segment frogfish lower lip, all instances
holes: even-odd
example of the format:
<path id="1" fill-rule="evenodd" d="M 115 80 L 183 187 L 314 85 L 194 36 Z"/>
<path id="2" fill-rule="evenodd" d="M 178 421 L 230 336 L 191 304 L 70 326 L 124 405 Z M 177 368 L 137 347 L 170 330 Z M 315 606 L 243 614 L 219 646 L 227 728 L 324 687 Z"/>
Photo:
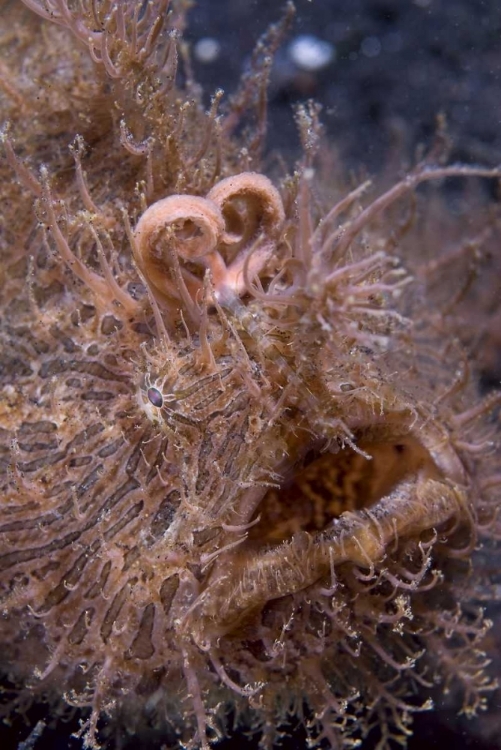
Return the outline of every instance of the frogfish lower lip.
<path id="1" fill-rule="evenodd" d="M 348 562 L 369 569 L 375 564 L 381 562 L 402 537 L 419 537 L 422 533 L 445 524 L 452 519 L 466 520 L 468 516 L 466 494 L 461 487 L 448 481 L 432 478 L 423 470 L 414 477 L 405 481 L 370 508 L 344 512 L 323 530 L 313 533 L 302 531 L 295 533 L 290 540 L 261 551 L 252 550 L 220 555 L 206 585 L 183 620 L 182 628 L 200 645 L 205 647 L 218 638 L 236 631 L 252 614 L 261 610 L 269 601 L 297 593 L 322 580 L 335 578 L 335 566 Z"/>

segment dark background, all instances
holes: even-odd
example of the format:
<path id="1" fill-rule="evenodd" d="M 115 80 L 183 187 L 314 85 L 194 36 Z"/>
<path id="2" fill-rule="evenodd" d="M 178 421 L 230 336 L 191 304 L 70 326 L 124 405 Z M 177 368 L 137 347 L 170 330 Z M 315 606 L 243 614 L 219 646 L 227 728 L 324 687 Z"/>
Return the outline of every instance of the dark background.
<path id="1" fill-rule="evenodd" d="M 437 113 L 445 113 L 455 146 L 454 157 L 462 160 L 494 164 L 501 163 L 500 123 L 501 119 L 501 4 L 496 0 L 296 0 L 297 13 L 290 39 L 303 34 L 311 34 L 334 45 L 336 50 L 335 61 L 317 73 L 307 73 L 296 68 L 291 61 L 286 44 L 276 57 L 271 86 L 270 127 L 269 144 L 287 150 L 297 148 L 297 137 L 291 111 L 294 102 L 313 97 L 323 105 L 322 120 L 328 133 L 341 148 L 347 166 L 364 166 L 376 172 L 383 166 L 388 147 L 396 132 L 412 148 L 419 142 L 428 142 L 434 131 Z M 199 0 L 190 13 L 189 41 L 211 36 L 220 43 L 220 55 L 214 62 L 202 64 L 195 61 L 196 76 L 207 92 L 219 87 L 231 93 L 247 63 L 256 40 L 269 24 L 277 20 L 284 5 L 280 0 Z"/>
<path id="2" fill-rule="evenodd" d="M 292 112 L 293 103 L 313 97 L 323 105 L 322 120 L 329 138 L 340 148 L 342 170 L 366 168 L 376 174 L 384 169 L 388 151 L 397 139 L 409 156 L 419 144 L 429 144 L 435 129 L 436 115 L 445 113 L 453 143 L 452 159 L 493 165 L 501 162 L 501 2 L 495 0 L 307 0 L 297 0 L 297 15 L 289 40 L 301 34 L 311 34 L 336 46 L 335 60 L 319 72 L 307 72 L 293 65 L 286 42 L 276 58 L 271 81 L 269 149 L 279 149 L 291 162 L 298 153 L 298 140 Z M 278 0 L 199 0 L 190 13 L 190 26 L 185 38 L 194 43 L 207 36 L 217 41 L 220 55 L 211 63 L 193 62 L 197 80 L 202 83 L 209 99 L 210 93 L 220 86 L 230 95 L 246 67 L 256 40 L 271 22 L 278 20 L 283 3 Z M 501 700 L 497 700 L 491 715 L 471 723 L 457 718 L 455 711 L 439 704 L 434 712 L 417 715 L 409 749 L 499 750 L 501 746 Z M 78 726 L 76 721 L 61 725 L 59 732 L 47 731 L 34 749 L 66 750 L 81 748 L 80 741 L 66 739 Z M 18 722 L 11 730 L 1 729 L 2 750 L 13 750 L 30 733 L 27 727 Z M 249 741 L 241 734 L 221 743 L 218 750 L 257 748 L 257 741 Z M 302 750 L 306 746 L 302 732 L 291 729 L 282 745 L 285 750 Z M 151 750 L 160 743 L 136 739 L 128 747 Z M 29 716 L 31 726 L 46 715 L 44 707 L 36 707 Z"/>

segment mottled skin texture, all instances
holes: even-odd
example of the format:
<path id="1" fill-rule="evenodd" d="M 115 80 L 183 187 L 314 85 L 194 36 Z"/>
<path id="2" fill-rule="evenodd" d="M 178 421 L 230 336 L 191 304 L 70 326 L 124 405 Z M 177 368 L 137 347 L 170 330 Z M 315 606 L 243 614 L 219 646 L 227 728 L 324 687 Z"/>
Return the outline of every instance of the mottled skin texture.
<path id="1" fill-rule="evenodd" d="M 228 702 L 263 732 L 263 747 L 272 746 L 277 724 L 307 701 L 311 736 L 337 747 L 365 737 L 375 725 L 384 748 L 392 738 L 404 742 L 412 711 L 426 706 L 426 689 L 436 680 L 462 686 L 464 710 L 475 713 L 493 687 L 480 646 L 488 625 L 472 596 L 489 596 L 487 576 L 470 563 L 477 540 L 498 536 L 497 394 L 482 402 L 452 322 L 434 305 L 433 286 L 408 275 L 380 216 L 423 181 L 468 170 L 420 167 L 362 210 L 360 188 L 347 195 L 325 219 L 311 178 L 320 131 L 314 106 L 297 113 L 305 154 L 296 174 L 275 187 L 258 174 L 261 120 L 243 144 L 232 134 L 243 111 L 260 102 L 267 62 L 247 80 L 222 123 L 172 86 L 175 62 L 169 37 L 159 31 L 160 55 L 149 38 L 157 16 L 117 18 L 104 3 L 101 18 L 109 36 L 96 32 L 87 44 L 101 61 L 94 70 L 84 48 L 58 71 L 56 104 L 69 123 L 48 142 L 24 134 L 18 124 L 28 111 L 39 129 L 49 117 L 20 73 L 6 94 L 13 134 L 4 130 L 4 213 L 8 230 L 2 235 L 0 450 L 0 578 L 2 670 L 27 695 L 47 695 L 93 709 L 82 731 L 87 746 L 95 747 L 99 713 L 128 714 L 124 724 L 139 732 L 146 721 L 159 727 L 159 736 L 205 747 L 223 727 Z M 144 241 L 139 221 L 149 205 L 182 193 L 184 214 L 154 215 L 159 227 Z M 64 23 L 83 42 L 90 15 Z M 75 91 L 76 63 L 95 77 Z M 143 43 L 154 51 L 142 56 L 132 44 L 134 24 Z M 70 134 L 87 131 L 88 153 L 78 139 L 69 151 Z M 19 48 L 6 38 L 9 65 L 15 66 Z M 69 32 L 65 28 L 55 36 L 62 55 Z M 206 231 L 202 211 L 209 210 L 216 228 Z M 36 44 L 25 67 L 40 65 Z M 460 263 L 452 288 L 463 284 Z M 235 174 L 238 189 L 223 180 Z M 65 5 L 53 2 L 55 16 Z"/>

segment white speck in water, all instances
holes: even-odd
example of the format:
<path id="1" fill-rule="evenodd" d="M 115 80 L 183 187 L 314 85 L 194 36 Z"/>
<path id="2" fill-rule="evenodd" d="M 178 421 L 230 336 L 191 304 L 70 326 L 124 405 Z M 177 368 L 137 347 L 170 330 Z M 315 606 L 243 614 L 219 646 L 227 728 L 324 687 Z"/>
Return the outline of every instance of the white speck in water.
<path id="1" fill-rule="evenodd" d="M 377 36 L 370 36 L 363 39 L 360 48 L 361 53 L 369 58 L 373 58 L 378 56 L 381 51 L 381 43 Z"/>
<path id="2" fill-rule="evenodd" d="M 334 45 L 326 41 L 320 39 L 312 35 L 298 35 L 290 44 L 288 49 L 289 55 L 293 62 L 301 69 L 310 72 L 314 72 L 322 69 L 335 60 L 335 49 Z"/>
<path id="3" fill-rule="evenodd" d="M 194 57 L 200 62 L 205 64 L 214 62 L 219 57 L 221 49 L 220 43 L 215 39 L 211 37 L 204 37 L 197 41 L 194 46 Z"/>

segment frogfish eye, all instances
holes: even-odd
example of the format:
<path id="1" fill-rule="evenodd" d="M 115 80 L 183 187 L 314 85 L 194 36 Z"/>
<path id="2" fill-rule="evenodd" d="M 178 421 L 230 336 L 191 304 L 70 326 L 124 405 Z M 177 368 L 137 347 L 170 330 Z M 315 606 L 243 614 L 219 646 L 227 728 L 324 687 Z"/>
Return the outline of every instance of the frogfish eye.
<path id="1" fill-rule="evenodd" d="M 163 401 L 164 401 L 162 393 L 156 388 L 150 387 L 147 392 L 147 397 L 151 404 L 160 409 L 163 405 Z"/>

